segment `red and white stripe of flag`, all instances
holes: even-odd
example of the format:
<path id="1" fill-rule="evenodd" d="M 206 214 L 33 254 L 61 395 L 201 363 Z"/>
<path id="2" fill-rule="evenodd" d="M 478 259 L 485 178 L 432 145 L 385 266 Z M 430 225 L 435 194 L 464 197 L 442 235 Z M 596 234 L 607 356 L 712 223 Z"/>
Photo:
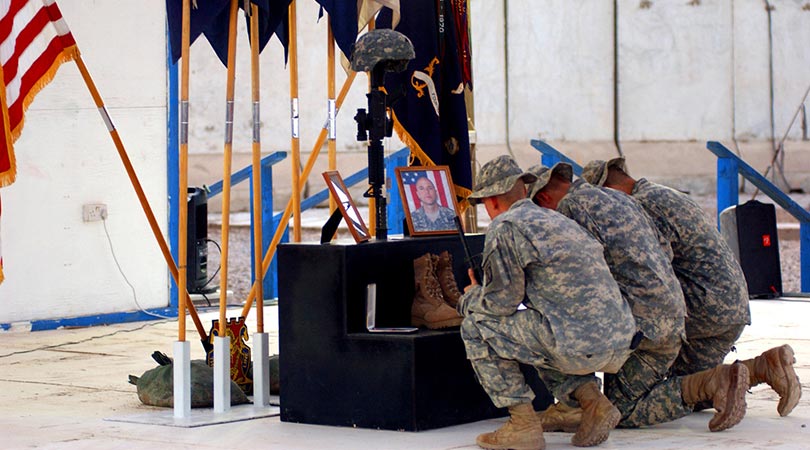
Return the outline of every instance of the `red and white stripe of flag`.
<path id="1" fill-rule="evenodd" d="M 64 62 L 72 59 L 78 54 L 73 37 L 54 0 L 0 0 L 0 64 L 2 68 L 2 89 L 0 89 L 0 103 L 2 103 L 2 130 L 5 139 L 0 139 L 0 187 L 13 183 L 15 176 L 15 159 L 13 149 L 13 143 L 19 136 L 23 128 L 25 112 L 37 93 L 51 81 L 60 65 Z"/>
<path id="2" fill-rule="evenodd" d="M 451 209 L 452 201 L 449 196 L 449 192 L 446 188 L 449 184 L 445 171 L 438 170 L 440 171 L 427 170 L 426 173 L 427 178 L 432 182 L 436 189 L 438 200 L 440 205 Z M 405 192 L 408 205 L 414 205 L 414 210 L 419 208 L 422 205 L 417 196 L 417 189 L 415 183 L 408 183 Z"/>

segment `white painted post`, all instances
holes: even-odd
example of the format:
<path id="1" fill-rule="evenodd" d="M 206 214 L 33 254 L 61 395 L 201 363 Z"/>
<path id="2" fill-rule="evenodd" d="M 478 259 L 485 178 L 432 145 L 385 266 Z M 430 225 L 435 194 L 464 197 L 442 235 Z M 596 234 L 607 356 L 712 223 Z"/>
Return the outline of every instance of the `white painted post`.
<path id="1" fill-rule="evenodd" d="M 181 419 L 185 419 L 190 417 L 191 405 L 191 389 L 190 356 L 190 341 L 176 341 L 173 346 L 173 398 L 174 418 Z"/>
<path id="2" fill-rule="evenodd" d="M 254 407 L 267 407 L 269 404 L 270 390 L 269 381 L 269 335 L 266 333 L 254 333 L 253 338 L 254 345 L 253 352 L 253 383 Z"/>
<path id="3" fill-rule="evenodd" d="M 230 386 L 231 381 L 230 376 L 230 336 L 223 337 L 215 336 L 214 343 L 214 413 L 223 413 L 229 410 L 231 405 Z"/>

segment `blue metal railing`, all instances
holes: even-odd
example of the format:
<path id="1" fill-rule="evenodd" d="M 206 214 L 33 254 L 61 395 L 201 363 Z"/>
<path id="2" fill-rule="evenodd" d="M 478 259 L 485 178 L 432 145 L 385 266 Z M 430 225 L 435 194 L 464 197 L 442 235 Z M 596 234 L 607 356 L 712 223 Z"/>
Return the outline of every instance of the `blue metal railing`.
<path id="1" fill-rule="evenodd" d="M 572 160 L 548 144 L 540 140 L 531 140 L 531 145 L 536 149 L 542 153 L 541 160 L 544 166 L 551 167 L 558 162 L 565 162 L 571 165 L 576 176 L 580 176 L 582 171 L 582 167 Z"/>
<path id="2" fill-rule="evenodd" d="M 748 180 L 800 222 L 800 248 L 801 292 L 810 292 L 810 212 L 804 209 L 783 192 L 727 148 L 718 142 L 708 141 L 707 148 L 718 157 L 717 170 L 717 211 L 719 224 L 719 214 L 728 207 L 738 204 L 739 198 L 739 189 L 738 174 Z"/>

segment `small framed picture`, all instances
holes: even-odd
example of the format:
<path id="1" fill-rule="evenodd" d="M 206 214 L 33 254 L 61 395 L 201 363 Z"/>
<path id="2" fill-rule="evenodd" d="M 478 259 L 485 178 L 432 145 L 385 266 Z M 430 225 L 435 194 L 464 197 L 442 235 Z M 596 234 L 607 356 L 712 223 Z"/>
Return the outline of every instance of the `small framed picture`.
<path id="1" fill-rule="evenodd" d="M 396 176 L 406 216 L 407 224 L 411 235 L 452 234 L 457 232 L 454 219 L 457 215 L 457 205 L 449 168 L 445 166 L 414 166 L 396 168 Z"/>
<path id="2" fill-rule="evenodd" d="M 360 213 L 352 199 L 346 186 L 341 176 L 338 171 L 327 171 L 322 174 L 331 193 L 335 199 L 350 232 L 358 244 L 370 240 L 370 233 L 364 222 Z"/>

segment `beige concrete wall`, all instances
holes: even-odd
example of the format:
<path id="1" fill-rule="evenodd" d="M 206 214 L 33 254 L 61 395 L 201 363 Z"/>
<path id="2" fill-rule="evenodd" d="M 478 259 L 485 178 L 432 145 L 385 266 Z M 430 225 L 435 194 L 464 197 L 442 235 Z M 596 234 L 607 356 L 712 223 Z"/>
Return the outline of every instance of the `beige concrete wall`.
<path id="1" fill-rule="evenodd" d="M 528 165 L 537 157 L 529 144 L 531 139 L 544 139 L 581 161 L 619 154 L 613 142 L 615 134 L 634 171 L 700 194 L 714 190 L 714 157 L 705 148 L 705 141 L 716 140 L 740 151 L 757 168 L 764 172 L 772 156 L 771 109 L 776 142 L 787 133 L 785 175 L 794 189 L 807 185 L 810 171 L 803 162 L 810 160 L 799 121 L 787 130 L 810 82 L 810 11 L 801 0 L 772 2 L 770 37 L 768 33 L 768 15 L 761 0 L 646 1 L 638 0 L 599 1 L 579 0 L 470 0 L 474 82 L 474 113 L 480 161 L 511 151 Z M 221 151 L 224 86 L 224 70 L 204 41 L 194 46 L 192 98 L 192 161 L 207 161 L 192 164 L 192 179 L 212 180 L 218 171 L 207 167 Z M 305 159 L 325 118 L 325 22 L 316 22 L 317 8 L 314 2 L 299 2 L 302 150 Z M 280 47 L 274 40 L 263 54 L 263 146 L 269 150 L 290 149 L 288 128 L 288 74 L 281 61 Z M 365 148 L 354 140 L 354 111 L 364 105 L 365 75 L 360 75 L 338 117 L 338 168 L 347 175 L 366 164 Z M 247 163 L 244 153 L 249 147 L 249 76 L 237 77 L 236 158 Z M 290 161 L 276 165 L 276 203 L 286 201 L 289 195 Z M 324 188 L 320 176 L 326 156 L 321 155 L 310 183 L 313 189 Z M 614 55 L 618 65 L 618 108 L 614 110 Z M 248 207 L 237 187 L 233 208 Z M 247 69 L 246 49 L 240 42 L 240 66 Z M 402 145 L 394 138 L 389 146 L 396 151 Z M 618 41 L 614 42 L 614 11 L 616 15 Z M 338 69 L 338 87 L 345 77 Z"/>

